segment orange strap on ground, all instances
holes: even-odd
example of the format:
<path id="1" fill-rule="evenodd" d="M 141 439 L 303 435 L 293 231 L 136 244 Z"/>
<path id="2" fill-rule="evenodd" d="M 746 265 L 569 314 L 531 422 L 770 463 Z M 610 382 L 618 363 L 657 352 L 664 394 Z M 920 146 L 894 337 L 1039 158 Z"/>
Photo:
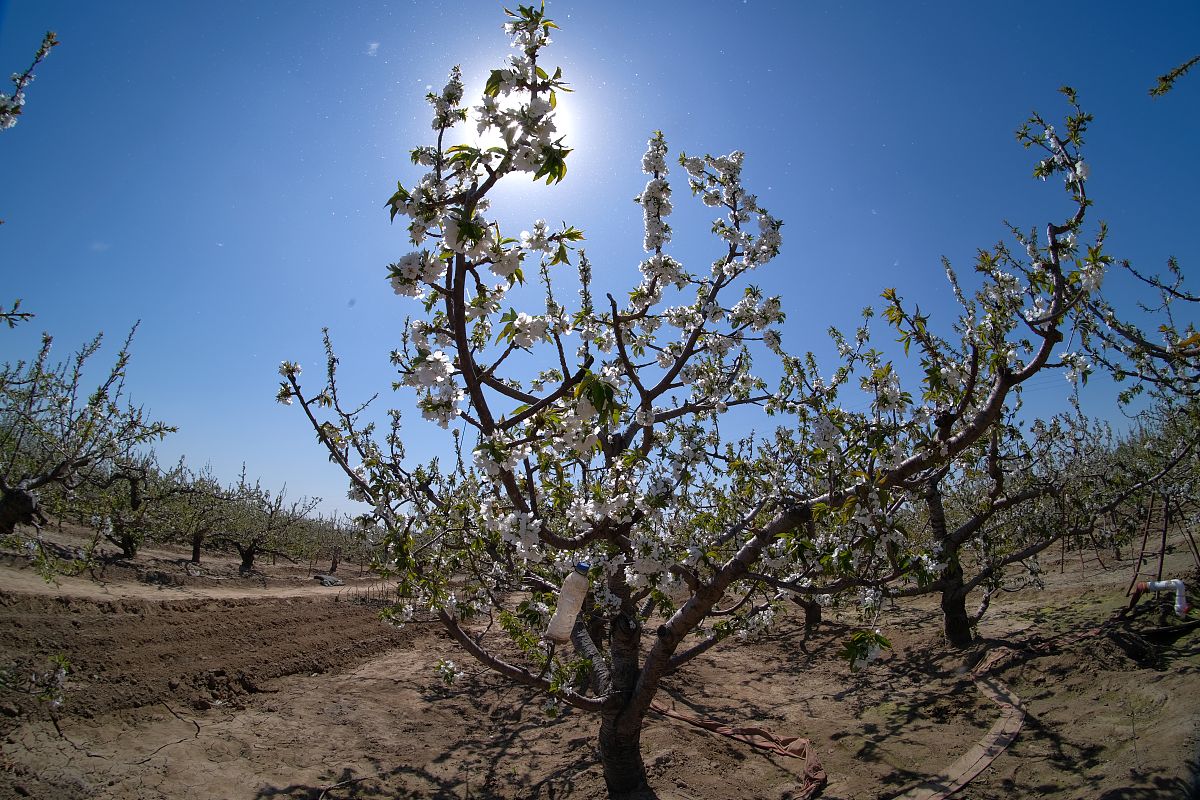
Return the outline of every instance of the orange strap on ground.
<path id="1" fill-rule="evenodd" d="M 798 793 L 791 795 L 798 800 L 809 800 L 816 797 L 828 781 L 828 776 L 821 765 L 814 746 L 809 739 L 798 737 L 779 737 L 768 730 L 755 726 L 734 727 L 675 711 L 657 702 L 651 702 L 651 710 L 661 715 L 682 721 L 719 735 L 736 740 L 754 747 L 789 757 L 803 759 L 805 763 L 803 784 Z"/>
<path id="2" fill-rule="evenodd" d="M 972 673 L 977 689 L 1001 708 L 1001 716 L 985 736 L 974 745 L 960 758 L 941 772 L 899 795 L 893 800 L 944 800 L 960 790 L 991 764 L 1011 743 L 1021 729 L 1025 713 L 1019 697 L 993 678 L 985 677 L 986 673 L 999 663 L 1013 656 L 1012 650 L 1002 647 L 988 654 Z"/>

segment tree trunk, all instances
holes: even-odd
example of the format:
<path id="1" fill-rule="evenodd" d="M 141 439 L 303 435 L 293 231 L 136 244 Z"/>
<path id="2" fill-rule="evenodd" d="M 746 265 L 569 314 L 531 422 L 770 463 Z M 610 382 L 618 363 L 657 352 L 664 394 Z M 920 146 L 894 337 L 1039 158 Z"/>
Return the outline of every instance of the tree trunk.
<path id="1" fill-rule="evenodd" d="M 139 547 L 139 543 L 135 535 L 124 531 L 120 536 L 119 545 L 124 559 L 132 559 L 136 557 Z"/>
<path id="2" fill-rule="evenodd" d="M 198 565 L 201 561 L 201 549 L 204 539 L 204 534 L 201 532 L 194 532 L 191 537 L 191 548 L 192 546 L 191 562 Z"/>
<path id="3" fill-rule="evenodd" d="M 944 617 L 944 629 L 947 640 L 953 647 L 961 649 L 969 647 L 972 641 L 971 621 L 966 609 L 966 592 L 963 585 L 963 573 L 956 554 L 954 554 L 942 572 L 942 582 L 941 605 Z"/>
<path id="4" fill-rule="evenodd" d="M 794 601 L 804 609 L 805 615 L 805 629 L 806 633 L 810 633 L 821 624 L 823 617 L 821 604 L 815 600 L 808 598 L 795 597 Z"/>
<path id="5" fill-rule="evenodd" d="M 341 556 L 341 550 L 338 548 L 334 548 L 331 558 L 332 559 L 328 574 L 332 575 L 336 574 L 337 569 L 339 565 Z"/>
<path id="6" fill-rule="evenodd" d="M 115 514 L 111 521 L 112 529 L 104 531 L 104 538 L 110 543 L 120 548 L 123 559 L 135 559 L 140 544 L 136 533 L 130 530 Z"/>
<path id="7" fill-rule="evenodd" d="M 130 520 L 132 526 L 123 522 L 119 524 L 114 518 L 114 531 L 119 537 L 118 545 L 121 549 L 123 558 L 132 560 L 136 555 L 141 543 L 141 539 L 136 530 L 144 517 L 144 512 L 140 513 L 145 503 L 142 491 L 142 484 L 145 477 L 133 476 L 128 478 L 130 493 L 130 508 L 132 512 Z"/>
<path id="8" fill-rule="evenodd" d="M 239 569 L 239 573 L 243 575 L 248 575 L 253 571 L 255 558 L 257 553 L 257 547 L 253 544 L 244 547 L 238 543 L 236 546 L 241 558 L 241 563 Z"/>
<path id="9" fill-rule="evenodd" d="M 649 786 L 640 748 L 640 736 L 642 719 L 630 719 L 617 715 L 613 717 L 605 714 L 602 721 L 599 739 L 602 766 L 610 800 L 645 800 L 656 797 Z"/>
<path id="10" fill-rule="evenodd" d="M 934 540 L 941 548 L 940 557 L 946 560 L 940 579 L 941 587 L 941 605 L 944 617 L 944 627 L 946 638 L 953 647 L 962 649 L 969 646 L 972 640 L 971 622 L 966 610 L 966 593 L 964 589 L 963 574 L 959 558 L 959 544 L 952 540 L 948 531 L 939 483 L 942 475 L 937 475 L 928 482 L 924 495 L 929 513 L 930 525 Z"/>
<path id="11" fill-rule="evenodd" d="M 37 521 L 38 513 L 38 501 L 33 492 L 18 487 L 6 491 L 0 499 L 0 536 L 11 536 L 15 531 L 16 525 L 21 524 L 32 525 Z"/>
<path id="12" fill-rule="evenodd" d="M 635 800 L 655 797 L 649 785 L 640 748 L 640 735 L 644 719 L 644 711 L 635 711 L 629 707 L 639 674 L 641 626 L 636 619 L 623 613 L 612 622 L 610 634 L 610 650 L 612 661 L 609 701 L 603 710 L 599 738 L 599 751 L 609 797 L 613 800 Z"/>

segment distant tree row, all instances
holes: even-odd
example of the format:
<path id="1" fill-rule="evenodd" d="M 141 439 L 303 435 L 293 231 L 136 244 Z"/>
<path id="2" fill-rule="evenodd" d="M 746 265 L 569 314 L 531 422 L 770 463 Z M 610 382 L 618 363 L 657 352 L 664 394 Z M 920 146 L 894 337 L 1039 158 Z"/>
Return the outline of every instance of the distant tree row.
<path id="1" fill-rule="evenodd" d="M 35 533 L 53 517 L 94 529 L 93 544 L 85 549 L 86 557 L 99 556 L 104 546 L 115 546 L 122 558 L 133 558 L 145 543 L 185 545 L 191 549 L 190 561 L 199 563 L 204 550 L 237 553 L 243 572 L 251 572 L 261 557 L 327 562 L 331 573 L 345 557 L 362 562 L 370 559 L 370 536 L 347 518 L 313 515 L 319 498 L 289 498 L 285 489 L 274 491 L 242 474 L 237 481 L 224 486 L 210 468 L 194 469 L 183 460 L 167 468 L 160 464 L 151 445 L 176 429 L 152 418 L 127 400 L 125 383 L 132 331 L 105 376 L 94 387 L 87 384 L 84 373 L 102 343 L 98 336 L 61 363 L 50 359 L 52 340 L 47 335 L 34 359 L 0 366 L 0 539 L 29 548 L 43 569 L 55 570 L 54 555 Z"/>

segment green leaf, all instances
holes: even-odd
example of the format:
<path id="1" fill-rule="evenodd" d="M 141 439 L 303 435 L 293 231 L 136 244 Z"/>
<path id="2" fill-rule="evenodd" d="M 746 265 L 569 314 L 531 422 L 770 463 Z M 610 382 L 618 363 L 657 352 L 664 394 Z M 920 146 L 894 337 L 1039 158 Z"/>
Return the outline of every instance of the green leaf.
<path id="1" fill-rule="evenodd" d="M 503 79 L 503 70 L 495 69 L 490 72 L 489 77 L 485 85 L 484 95 L 494 97 L 498 96 Z"/>
<path id="2" fill-rule="evenodd" d="M 567 249 L 565 243 L 560 243 L 555 255 L 550 262 L 551 266 L 564 263 L 569 264 Z"/>

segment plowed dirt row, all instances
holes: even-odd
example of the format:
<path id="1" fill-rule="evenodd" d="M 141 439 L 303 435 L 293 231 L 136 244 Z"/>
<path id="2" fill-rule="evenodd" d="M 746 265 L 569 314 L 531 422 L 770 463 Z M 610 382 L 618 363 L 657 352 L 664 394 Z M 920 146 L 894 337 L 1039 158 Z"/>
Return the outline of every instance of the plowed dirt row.
<path id="1" fill-rule="evenodd" d="M 29 669 L 37 669 L 48 655 L 61 654 L 71 663 L 71 686 L 63 713 L 86 717 L 163 702 L 199 709 L 234 702 L 257 691 L 264 681 L 281 676 L 342 670 L 384 650 L 402 645 L 412 636 L 380 622 L 377 615 L 358 605 L 319 598 L 176 600 L 157 602 L 135 599 L 94 602 L 68 597 L 47 597 L 0 593 L 0 639 L 8 661 L 19 660 Z"/>

